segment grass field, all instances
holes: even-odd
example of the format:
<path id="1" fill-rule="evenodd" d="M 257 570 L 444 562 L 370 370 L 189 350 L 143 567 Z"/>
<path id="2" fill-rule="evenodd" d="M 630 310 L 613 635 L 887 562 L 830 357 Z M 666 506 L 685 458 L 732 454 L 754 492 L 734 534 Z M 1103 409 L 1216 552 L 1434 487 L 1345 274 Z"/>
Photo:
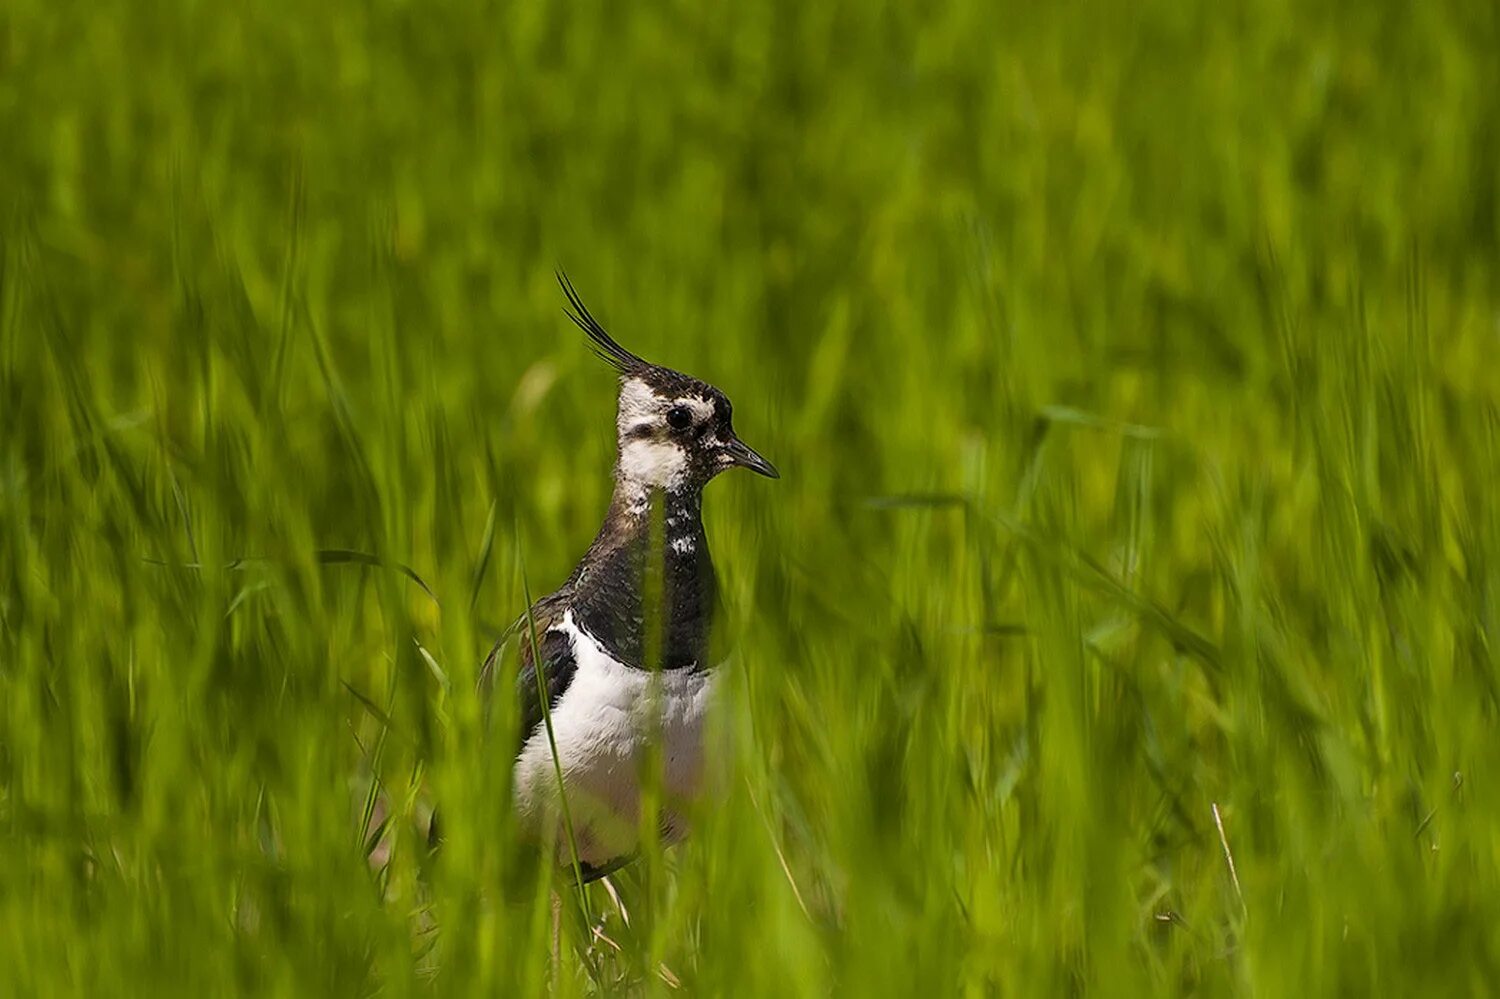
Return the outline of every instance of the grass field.
<path id="1" fill-rule="evenodd" d="M 0 5 L 0 977 L 4 994 L 613 994 L 762 995 L 1473 995 L 1500 992 L 1500 12 L 1493 3 L 737 4 L 262 3 L 9 0 Z M 737 645 L 720 719 L 722 791 L 703 804 L 694 838 L 619 877 L 628 927 L 601 886 L 570 893 L 556 959 L 548 892 L 516 893 L 507 765 L 474 688 L 483 653 L 526 600 L 559 584 L 592 537 L 608 497 L 614 384 L 561 314 L 559 264 L 622 343 L 728 391 L 741 434 L 783 470 L 779 483 L 733 473 L 709 487 L 706 515 Z M 373 774 L 396 809 L 390 867 L 372 874 L 358 829 Z M 428 858 L 411 826 L 436 800 L 447 843 Z M 587 943 L 583 905 L 619 947 Z"/>

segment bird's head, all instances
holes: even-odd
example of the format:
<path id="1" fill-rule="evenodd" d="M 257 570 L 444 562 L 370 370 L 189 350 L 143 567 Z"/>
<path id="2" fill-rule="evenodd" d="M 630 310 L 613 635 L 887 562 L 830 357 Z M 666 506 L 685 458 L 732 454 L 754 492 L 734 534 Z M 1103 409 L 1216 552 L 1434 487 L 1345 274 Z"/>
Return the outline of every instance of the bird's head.
<path id="1" fill-rule="evenodd" d="M 733 429 L 731 403 L 722 391 L 703 381 L 644 360 L 619 345 L 592 316 L 565 275 L 557 276 L 571 306 L 566 315 L 587 335 L 594 352 L 620 372 L 620 389 L 617 419 L 618 462 L 617 474 L 623 482 L 647 491 L 658 489 L 673 493 L 699 489 L 720 472 L 733 467 L 742 467 L 771 478 L 780 478 L 774 466 L 738 438 Z"/>

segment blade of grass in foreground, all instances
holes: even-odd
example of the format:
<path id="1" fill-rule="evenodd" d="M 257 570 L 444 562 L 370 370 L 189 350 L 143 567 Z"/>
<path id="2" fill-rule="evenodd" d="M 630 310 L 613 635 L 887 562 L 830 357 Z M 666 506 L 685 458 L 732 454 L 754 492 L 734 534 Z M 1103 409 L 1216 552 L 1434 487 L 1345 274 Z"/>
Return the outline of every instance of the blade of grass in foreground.
<path id="1" fill-rule="evenodd" d="M 543 659 L 532 613 L 532 602 L 525 568 L 524 553 L 517 542 L 517 563 L 521 576 L 523 596 L 526 606 L 524 614 L 531 650 L 544 729 L 546 733 L 559 795 L 559 807 L 568 842 L 575 886 L 581 911 L 588 922 L 593 922 L 586 885 L 584 881 L 564 778 L 552 723 L 550 699 L 547 687 L 547 664 Z"/>

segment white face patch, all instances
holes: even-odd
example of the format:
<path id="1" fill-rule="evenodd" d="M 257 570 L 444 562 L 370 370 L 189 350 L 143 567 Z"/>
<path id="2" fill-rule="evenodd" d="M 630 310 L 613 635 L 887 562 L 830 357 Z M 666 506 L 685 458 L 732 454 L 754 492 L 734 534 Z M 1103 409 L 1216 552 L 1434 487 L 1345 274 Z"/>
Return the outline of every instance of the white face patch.
<path id="1" fill-rule="evenodd" d="M 645 439 L 624 441 L 620 449 L 619 468 L 622 478 L 631 484 L 656 489 L 673 490 L 681 484 L 687 470 L 687 455 L 676 443 Z"/>
<path id="2" fill-rule="evenodd" d="M 617 416 L 617 431 L 622 440 L 633 430 L 649 428 L 656 425 L 663 411 L 661 407 L 662 401 L 645 382 L 638 378 L 627 378 L 621 384 Z"/>
<path id="3" fill-rule="evenodd" d="M 671 400 L 667 407 L 681 406 L 691 410 L 693 422 L 695 425 L 712 417 L 714 410 L 712 403 L 698 396 L 686 396 Z"/>
<path id="4" fill-rule="evenodd" d="M 694 426 L 709 420 L 714 416 L 714 403 L 697 395 L 669 397 L 659 395 L 641 378 L 629 377 L 621 382 L 617 418 L 617 431 L 619 446 L 619 472 L 624 481 L 643 490 L 658 489 L 675 490 L 683 484 L 688 468 L 688 457 L 682 446 L 671 437 L 676 431 L 669 426 L 667 414 L 677 407 L 689 410 Z"/>
<path id="5" fill-rule="evenodd" d="M 631 432 L 666 426 L 666 414 L 674 408 L 681 407 L 690 410 L 695 425 L 712 418 L 714 411 L 713 403 L 697 395 L 665 397 L 659 395 L 640 378 L 627 378 L 621 384 L 617 417 L 617 431 L 622 440 Z"/>

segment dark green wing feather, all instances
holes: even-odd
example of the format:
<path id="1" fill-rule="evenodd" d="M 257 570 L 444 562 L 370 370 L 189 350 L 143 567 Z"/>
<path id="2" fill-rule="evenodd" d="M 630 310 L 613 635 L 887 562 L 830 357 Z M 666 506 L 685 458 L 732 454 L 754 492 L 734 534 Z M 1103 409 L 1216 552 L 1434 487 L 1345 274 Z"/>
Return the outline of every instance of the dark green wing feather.
<path id="1" fill-rule="evenodd" d="M 520 638 L 524 655 L 530 644 L 527 613 L 523 613 L 504 629 L 497 638 L 482 665 L 478 679 L 478 689 L 487 707 L 492 697 L 505 648 L 513 638 Z M 528 612 L 539 639 L 548 628 L 562 620 L 564 613 L 568 587 L 564 588 L 536 602 Z"/>
<path id="2" fill-rule="evenodd" d="M 517 677 L 520 722 L 518 730 L 517 750 L 544 720 L 540 689 L 546 690 L 548 711 L 554 710 L 575 675 L 577 663 L 571 635 L 561 631 L 550 631 L 538 637 L 540 648 L 540 664 L 531 657 L 530 639 L 523 639 L 523 661 Z M 541 669 L 541 684 L 538 683 L 538 669 Z"/>
<path id="3" fill-rule="evenodd" d="M 577 667 L 571 639 L 566 633 L 548 630 L 562 621 L 566 607 L 566 589 L 538 601 L 531 609 L 529 615 L 523 615 L 510 625 L 496 642 L 482 667 L 480 677 L 481 691 L 487 704 L 493 696 L 502 654 L 512 638 L 518 640 L 520 647 L 520 663 L 515 682 L 518 711 L 518 721 L 514 748 L 517 753 L 525 741 L 543 720 L 542 703 L 537 679 L 538 665 L 532 646 L 532 629 L 539 645 L 543 682 L 549 710 L 555 706 L 572 680 Z"/>

